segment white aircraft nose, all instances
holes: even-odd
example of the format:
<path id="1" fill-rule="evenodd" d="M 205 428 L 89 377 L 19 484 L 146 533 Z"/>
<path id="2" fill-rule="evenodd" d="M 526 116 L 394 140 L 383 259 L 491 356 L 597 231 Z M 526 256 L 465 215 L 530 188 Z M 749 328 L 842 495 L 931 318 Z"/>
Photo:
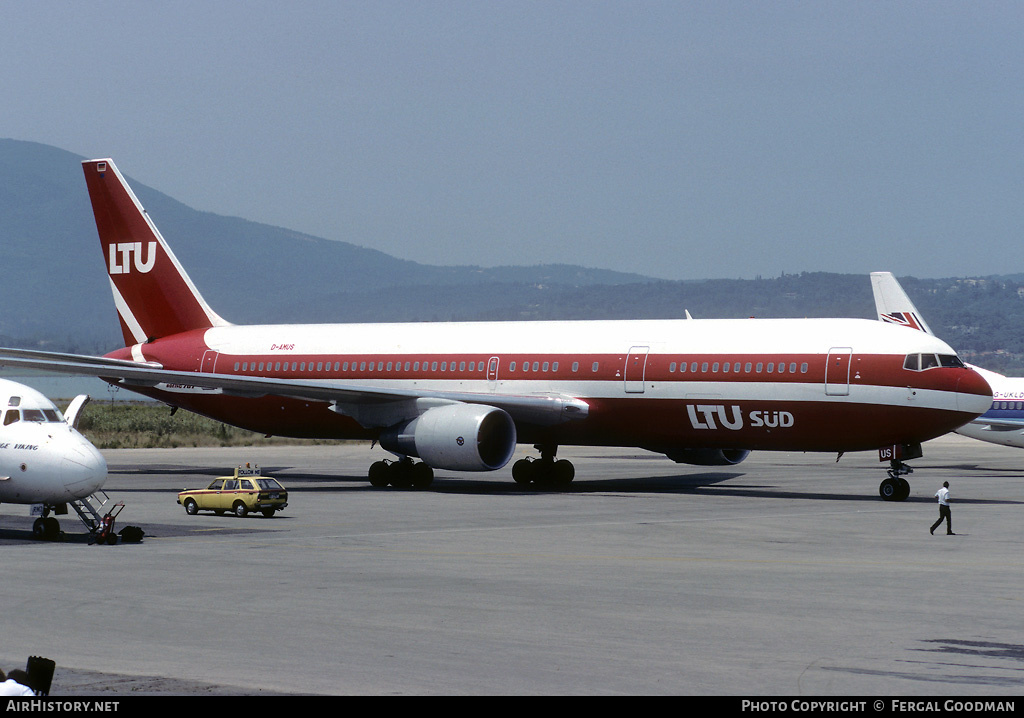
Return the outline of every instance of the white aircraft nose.
<path id="1" fill-rule="evenodd" d="M 88 496 L 101 488 L 107 478 L 107 463 L 102 455 L 85 437 L 75 434 L 69 442 L 62 457 L 61 470 L 61 477 L 67 491 L 77 498 Z"/>

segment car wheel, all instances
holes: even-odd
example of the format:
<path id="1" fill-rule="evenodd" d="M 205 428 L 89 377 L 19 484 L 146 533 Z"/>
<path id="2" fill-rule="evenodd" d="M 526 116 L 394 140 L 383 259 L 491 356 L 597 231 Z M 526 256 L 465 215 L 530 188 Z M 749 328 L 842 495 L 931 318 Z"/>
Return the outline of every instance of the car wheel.
<path id="1" fill-rule="evenodd" d="M 198 506 L 196 502 L 191 499 L 187 499 L 184 504 L 185 511 L 189 515 L 196 515 L 198 512 Z"/>
<path id="2" fill-rule="evenodd" d="M 233 507 L 234 514 L 238 517 L 242 518 L 248 515 L 248 510 L 245 504 L 241 502 L 236 502 Z"/>
<path id="3" fill-rule="evenodd" d="M 264 508 L 261 512 L 264 517 L 269 518 L 273 517 L 276 511 L 272 508 Z"/>

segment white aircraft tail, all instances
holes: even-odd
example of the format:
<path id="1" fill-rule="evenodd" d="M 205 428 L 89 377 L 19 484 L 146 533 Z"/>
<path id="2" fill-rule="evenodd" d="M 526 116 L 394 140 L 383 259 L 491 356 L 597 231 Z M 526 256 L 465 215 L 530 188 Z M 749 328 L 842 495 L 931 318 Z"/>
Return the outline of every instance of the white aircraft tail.
<path id="1" fill-rule="evenodd" d="M 888 272 L 872 272 L 871 277 L 872 287 L 878 319 L 883 322 L 896 324 L 934 335 L 927 324 L 892 273 Z"/>

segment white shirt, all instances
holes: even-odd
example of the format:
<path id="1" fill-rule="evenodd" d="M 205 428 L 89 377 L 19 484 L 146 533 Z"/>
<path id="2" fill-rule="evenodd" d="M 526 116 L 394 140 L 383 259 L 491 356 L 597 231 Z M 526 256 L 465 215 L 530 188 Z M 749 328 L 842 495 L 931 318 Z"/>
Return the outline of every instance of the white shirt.
<path id="1" fill-rule="evenodd" d="M 935 495 L 938 499 L 938 503 L 941 505 L 949 506 L 949 491 L 946 487 L 942 487 L 937 491 Z"/>
<path id="2" fill-rule="evenodd" d="M 29 688 L 11 679 L 8 679 L 0 684 L 0 696 L 15 696 L 19 697 L 24 696 L 35 696 L 35 693 Z"/>

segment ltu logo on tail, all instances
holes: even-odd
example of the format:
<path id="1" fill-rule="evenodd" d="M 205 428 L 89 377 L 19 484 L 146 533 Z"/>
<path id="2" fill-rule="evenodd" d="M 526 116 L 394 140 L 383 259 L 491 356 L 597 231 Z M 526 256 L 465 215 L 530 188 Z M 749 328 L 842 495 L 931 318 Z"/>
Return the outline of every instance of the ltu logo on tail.
<path id="1" fill-rule="evenodd" d="M 147 259 L 143 259 L 142 242 L 133 242 L 110 244 L 108 250 L 108 266 L 110 275 L 125 274 L 131 273 L 132 264 L 138 273 L 148 273 L 154 268 L 157 251 L 157 243 L 153 241 L 148 243 L 147 252 Z"/>

